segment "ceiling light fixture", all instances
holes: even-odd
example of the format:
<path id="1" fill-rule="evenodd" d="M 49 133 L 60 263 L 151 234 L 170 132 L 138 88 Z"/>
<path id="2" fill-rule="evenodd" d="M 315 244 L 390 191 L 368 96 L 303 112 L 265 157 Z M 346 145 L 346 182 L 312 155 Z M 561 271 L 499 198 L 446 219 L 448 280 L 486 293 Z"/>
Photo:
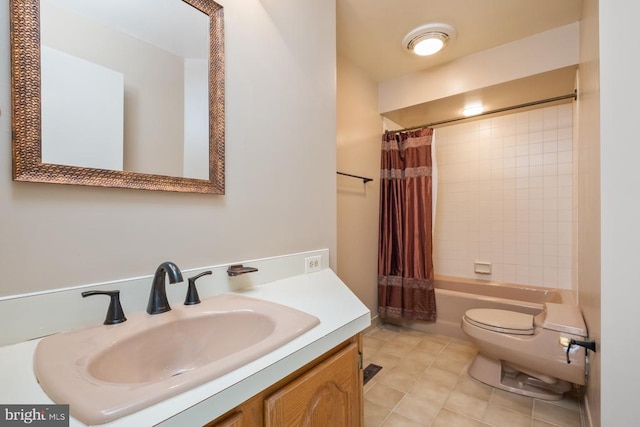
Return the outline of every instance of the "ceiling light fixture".
<path id="1" fill-rule="evenodd" d="M 464 108 L 462 112 L 465 117 L 468 117 L 478 115 L 484 112 L 484 106 L 481 104 L 475 104 L 473 105 L 469 105 Z"/>
<path id="2" fill-rule="evenodd" d="M 441 50 L 456 37 L 456 32 L 454 28 L 449 25 L 440 23 L 432 23 L 415 28 L 404 37 L 402 44 L 404 48 L 413 53 L 420 56 L 426 56 L 435 54 Z"/>

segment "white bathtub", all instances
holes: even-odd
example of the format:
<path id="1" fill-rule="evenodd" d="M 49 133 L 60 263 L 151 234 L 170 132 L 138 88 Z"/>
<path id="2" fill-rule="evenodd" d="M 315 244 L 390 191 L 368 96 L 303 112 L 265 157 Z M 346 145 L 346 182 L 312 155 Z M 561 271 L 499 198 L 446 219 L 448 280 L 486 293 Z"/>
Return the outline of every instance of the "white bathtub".
<path id="1" fill-rule="evenodd" d="M 460 327 L 461 319 L 467 310 L 475 308 L 491 308 L 509 310 L 537 315 L 542 309 L 545 302 L 561 303 L 571 300 L 573 291 L 524 285 L 505 284 L 482 280 L 445 276 L 437 276 L 435 282 L 437 317 L 436 322 L 414 321 L 404 321 L 402 325 L 421 331 L 464 339 L 467 339 Z"/>

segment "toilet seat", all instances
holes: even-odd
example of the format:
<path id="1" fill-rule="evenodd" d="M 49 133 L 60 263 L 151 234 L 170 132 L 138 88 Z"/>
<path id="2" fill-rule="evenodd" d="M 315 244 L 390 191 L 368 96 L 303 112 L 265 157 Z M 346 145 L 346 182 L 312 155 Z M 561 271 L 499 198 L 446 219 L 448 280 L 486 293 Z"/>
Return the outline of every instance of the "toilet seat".
<path id="1" fill-rule="evenodd" d="M 523 335 L 534 335 L 534 316 L 529 314 L 497 309 L 471 309 L 466 312 L 464 317 L 467 322 L 475 326 L 485 329 L 500 333 Z"/>

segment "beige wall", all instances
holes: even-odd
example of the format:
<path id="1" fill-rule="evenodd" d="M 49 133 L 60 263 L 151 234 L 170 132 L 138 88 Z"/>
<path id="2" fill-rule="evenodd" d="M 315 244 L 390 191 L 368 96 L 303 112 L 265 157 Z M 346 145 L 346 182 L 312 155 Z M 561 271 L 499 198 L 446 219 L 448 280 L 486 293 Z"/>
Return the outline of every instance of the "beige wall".
<path id="1" fill-rule="evenodd" d="M 337 182 L 338 212 L 338 275 L 367 306 L 374 317 L 377 312 L 377 270 L 378 224 L 381 118 L 377 111 L 377 84 L 346 59 L 339 57 L 337 80 L 338 87 L 337 104 L 337 155 L 338 171 L 369 177 L 375 179 L 365 185 L 361 180 L 339 176 Z"/>
<path id="2" fill-rule="evenodd" d="M 225 7 L 226 57 L 226 196 L 217 196 L 15 182 L 11 180 L 11 149 L 10 76 L 8 2 L 0 6 L 0 169 L 0 269 L 0 296 L 151 274 L 160 262 L 170 260 L 185 268 L 257 258 L 328 247 L 332 256 L 331 265 L 335 268 L 336 236 L 336 195 L 335 2 L 323 0 L 300 1 L 292 0 L 277 1 L 238 0 L 222 3 Z"/>
<path id="3" fill-rule="evenodd" d="M 600 346 L 601 342 L 601 280 L 600 197 L 600 86 L 598 32 L 598 1 L 588 0 L 584 2 L 581 26 L 581 39 L 577 111 L 578 125 L 578 258 L 578 275 L 577 279 L 579 304 L 583 313 L 590 337 Z M 600 385 L 601 381 L 600 362 L 600 353 L 590 353 L 590 376 L 586 394 L 586 408 L 593 426 L 600 426 Z"/>
<path id="4" fill-rule="evenodd" d="M 434 242 L 434 266 L 437 274 L 493 280 L 503 282 L 570 289 L 572 285 L 571 275 L 572 257 L 572 233 L 573 109 L 570 103 L 437 128 L 435 132 L 438 185 Z M 478 274 L 474 272 L 474 261 L 491 263 L 491 274 Z"/>

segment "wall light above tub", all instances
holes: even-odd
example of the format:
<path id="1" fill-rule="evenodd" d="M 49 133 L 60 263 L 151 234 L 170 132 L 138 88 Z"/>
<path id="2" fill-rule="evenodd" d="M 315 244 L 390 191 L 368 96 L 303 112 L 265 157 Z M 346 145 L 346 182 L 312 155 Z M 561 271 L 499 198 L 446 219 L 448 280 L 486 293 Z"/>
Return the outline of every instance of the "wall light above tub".
<path id="1" fill-rule="evenodd" d="M 469 105 L 465 107 L 462 111 L 463 115 L 467 117 L 478 115 L 484 112 L 484 106 L 481 104 L 472 104 L 474 105 Z"/>
<path id="2" fill-rule="evenodd" d="M 448 44 L 454 40 L 457 34 L 455 29 L 451 25 L 440 23 L 431 23 L 416 28 L 409 32 L 404 38 L 402 44 L 409 52 L 421 56 L 433 55 L 441 50 Z"/>

